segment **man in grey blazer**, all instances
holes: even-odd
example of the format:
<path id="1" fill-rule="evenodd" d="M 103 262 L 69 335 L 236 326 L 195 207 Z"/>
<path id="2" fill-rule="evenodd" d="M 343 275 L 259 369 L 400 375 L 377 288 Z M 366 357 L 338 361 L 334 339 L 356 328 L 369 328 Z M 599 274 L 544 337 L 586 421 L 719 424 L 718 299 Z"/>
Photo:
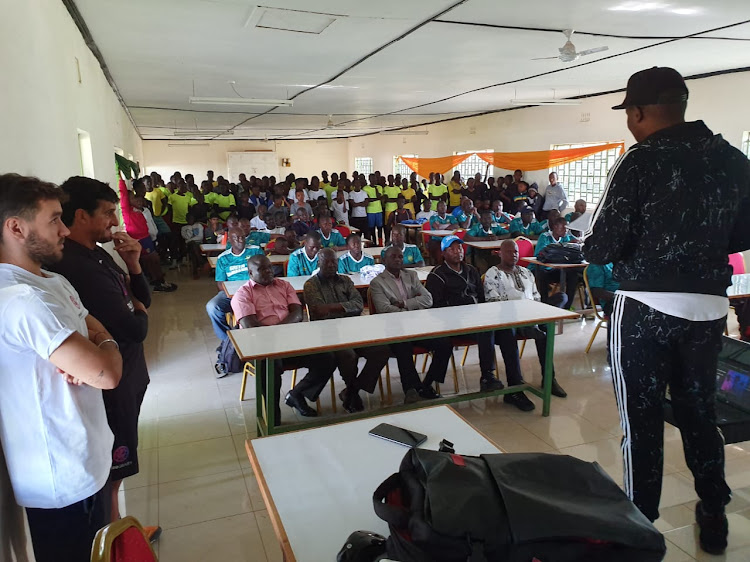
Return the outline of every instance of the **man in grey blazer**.
<path id="1" fill-rule="evenodd" d="M 434 399 L 440 397 L 431 385 L 435 382 L 442 383 L 445 379 L 448 363 L 452 354 L 452 345 L 449 337 L 391 344 L 391 350 L 397 360 L 402 385 L 405 395 L 405 403 L 412 403 L 422 399 Z M 431 294 L 420 281 L 416 271 L 404 268 L 402 250 L 391 245 L 384 253 L 385 271 L 373 279 L 370 284 L 370 292 L 376 313 L 394 313 L 431 308 L 433 299 Z M 420 380 L 412 359 L 414 345 L 429 349 L 433 353 L 432 362 L 423 381 Z"/>

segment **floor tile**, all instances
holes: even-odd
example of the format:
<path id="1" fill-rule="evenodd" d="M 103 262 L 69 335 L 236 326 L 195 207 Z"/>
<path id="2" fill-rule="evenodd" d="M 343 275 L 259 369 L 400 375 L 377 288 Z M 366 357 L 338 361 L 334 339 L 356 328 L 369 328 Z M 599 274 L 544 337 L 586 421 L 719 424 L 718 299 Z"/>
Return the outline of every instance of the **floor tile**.
<path id="1" fill-rule="evenodd" d="M 138 431 L 138 447 L 139 451 L 156 448 L 158 447 L 158 421 L 156 418 L 146 419 L 139 418 Z"/>
<path id="2" fill-rule="evenodd" d="M 160 562 L 216 561 L 249 562 L 263 562 L 267 560 L 264 547 L 255 517 L 252 513 L 248 513 L 180 527 L 164 531 L 160 540 L 160 549 L 159 558 Z"/>
<path id="3" fill-rule="evenodd" d="M 742 551 L 746 554 L 750 552 L 750 509 L 736 513 L 728 514 L 729 530 L 727 554 L 722 557 L 709 555 L 700 549 L 698 538 L 698 525 L 694 524 L 665 533 L 665 537 L 687 553 L 700 561 L 723 560 L 730 560 L 729 555 L 734 552 L 733 559 L 748 561 L 750 558 L 737 558 Z"/>
<path id="4" fill-rule="evenodd" d="M 157 485 L 154 485 L 119 491 L 119 508 L 121 516 L 134 516 L 144 526 L 159 525 L 159 490 Z"/>
<path id="5" fill-rule="evenodd" d="M 168 529 L 243 513 L 250 512 L 252 508 L 243 473 L 239 470 L 159 484 L 159 513 L 161 527 Z"/>
<path id="6" fill-rule="evenodd" d="M 257 480 L 253 471 L 251 468 L 243 468 L 243 473 L 248 494 L 250 498 L 252 509 L 254 511 L 266 510 L 266 506 L 261 493 Z"/>
<path id="7" fill-rule="evenodd" d="M 510 418 L 505 418 L 494 423 L 481 426 L 481 430 L 484 434 L 504 451 L 509 453 L 522 452 L 552 452 L 553 448 L 547 443 Z"/>
<path id="8" fill-rule="evenodd" d="M 588 462 L 597 462 L 609 475 L 613 480 L 619 484 L 622 480 L 623 473 L 622 454 L 620 448 L 620 440 L 617 438 L 606 439 L 559 449 L 560 453 L 572 456 Z"/>
<path id="9" fill-rule="evenodd" d="M 178 416 L 160 418 L 158 426 L 159 447 L 165 447 L 185 443 L 229 436 L 230 432 L 225 413 L 223 409 L 219 409 Z"/>
<path id="10" fill-rule="evenodd" d="M 268 512 L 264 510 L 255 513 L 268 562 L 283 562 L 283 557 L 282 552 L 277 538 Z"/>
<path id="11" fill-rule="evenodd" d="M 254 400 L 246 401 L 224 409 L 229 426 L 231 435 L 248 435 L 252 437 L 257 436 L 256 405 Z"/>
<path id="12" fill-rule="evenodd" d="M 555 448 L 563 448 L 613 437 L 610 433 L 599 428 L 590 422 L 574 414 L 557 413 L 553 410 L 550 416 L 546 417 L 537 416 L 521 417 L 514 417 L 515 420 L 548 444 Z"/>
<path id="13" fill-rule="evenodd" d="M 680 473 L 664 475 L 663 480 L 660 508 L 669 507 L 686 503 L 697 499 L 697 495 L 694 489 L 692 474 L 689 478 Z"/>
<path id="14" fill-rule="evenodd" d="M 212 381 L 201 383 L 187 383 L 180 385 L 175 384 L 170 388 L 159 392 L 158 399 L 158 410 L 160 417 L 168 417 L 189 414 L 204 411 L 222 409 L 223 403 L 217 385 Z"/>
<path id="15" fill-rule="evenodd" d="M 159 452 L 159 482 L 161 483 L 207 475 L 239 470 L 240 468 L 232 437 L 223 437 L 167 447 L 160 447 Z"/>

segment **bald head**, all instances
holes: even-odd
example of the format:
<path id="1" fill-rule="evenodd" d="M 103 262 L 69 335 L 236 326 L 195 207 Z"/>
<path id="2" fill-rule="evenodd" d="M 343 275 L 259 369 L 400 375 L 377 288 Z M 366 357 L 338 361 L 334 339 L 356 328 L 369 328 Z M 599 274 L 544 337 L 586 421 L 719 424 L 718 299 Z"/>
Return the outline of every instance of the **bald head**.
<path id="1" fill-rule="evenodd" d="M 320 271 L 320 273 L 323 277 L 331 279 L 336 277 L 338 273 L 338 260 L 336 252 L 331 248 L 323 248 L 318 253 L 318 264 Z"/>
<path id="2" fill-rule="evenodd" d="M 511 239 L 507 239 L 502 242 L 500 249 L 501 267 L 513 268 L 517 264 L 519 257 L 518 247 L 515 241 Z"/>
<path id="3" fill-rule="evenodd" d="M 243 252 L 245 248 L 245 235 L 242 229 L 236 226 L 229 229 L 227 233 L 227 237 L 230 243 L 233 254 L 239 254 Z"/>

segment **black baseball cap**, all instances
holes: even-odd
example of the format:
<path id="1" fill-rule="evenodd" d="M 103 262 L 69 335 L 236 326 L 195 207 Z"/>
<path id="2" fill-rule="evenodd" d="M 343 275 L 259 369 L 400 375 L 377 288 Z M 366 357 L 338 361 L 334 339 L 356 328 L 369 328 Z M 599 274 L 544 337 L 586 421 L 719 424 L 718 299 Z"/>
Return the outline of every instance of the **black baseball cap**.
<path id="1" fill-rule="evenodd" d="M 675 69 L 667 67 L 652 67 L 652 68 L 640 71 L 632 75 L 628 80 L 625 100 L 619 105 L 613 106 L 612 110 L 620 110 L 630 106 L 657 105 L 680 103 L 688 100 L 688 89 L 682 76 Z"/>

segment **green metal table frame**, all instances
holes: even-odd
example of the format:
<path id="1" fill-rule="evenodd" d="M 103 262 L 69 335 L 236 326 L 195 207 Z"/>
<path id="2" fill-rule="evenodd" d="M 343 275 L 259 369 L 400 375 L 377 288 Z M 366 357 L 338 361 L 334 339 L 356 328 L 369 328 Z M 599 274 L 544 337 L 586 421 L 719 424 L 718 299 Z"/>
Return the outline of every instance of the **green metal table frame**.
<path id="1" fill-rule="evenodd" d="M 527 391 L 541 398 L 543 402 L 542 416 L 549 416 L 550 410 L 552 385 L 555 330 L 556 321 L 545 323 L 547 330 L 546 361 L 543 377 L 543 386 L 541 390 L 528 384 L 507 387 L 501 390 L 486 392 L 475 392 L 442 397 L 438 399 L 423 401 L 407 405 L 391 405 L 375 410 L 352 414 L 347 414 L 345 418 L 336 417 L 314 418 L 310 421 L 280 426 L 275 426 L 275 407 L 266 407 L 264 413 L 264 404 L 269 405 L 274 404 L 276 393 L 274 371 L 274 361 L 283 357 L 260 359 L 257 361 L 266 361 L 266 393 L 264 397 L 260 377 L 256 375 L 256 412 L 258 435 L 265 436 L 318 427 L 326 425 L 415 409 L 422 407 L 456 403 L 498 396 L 518 392 Z M 392 340 L 386 343 L 431 339 L 430 336 L 413 335 L 413 336 Z M 535 323 L 521 323 L 483 331 L 491 331 L 539 325 Z M 369 345 L 382 345 L 384 342 L 376 342 Z M 288 356 L 300 356 L 297 354 L 289 354 Z M 432 337 L 443 337 L 447 334 L 441 335 Z M 459 335 L 467 335 L 462 331 Z M 256 368 L 256 374 L 261 372 Z M 366 345 L 357 345 L 358 348 Z"/>

